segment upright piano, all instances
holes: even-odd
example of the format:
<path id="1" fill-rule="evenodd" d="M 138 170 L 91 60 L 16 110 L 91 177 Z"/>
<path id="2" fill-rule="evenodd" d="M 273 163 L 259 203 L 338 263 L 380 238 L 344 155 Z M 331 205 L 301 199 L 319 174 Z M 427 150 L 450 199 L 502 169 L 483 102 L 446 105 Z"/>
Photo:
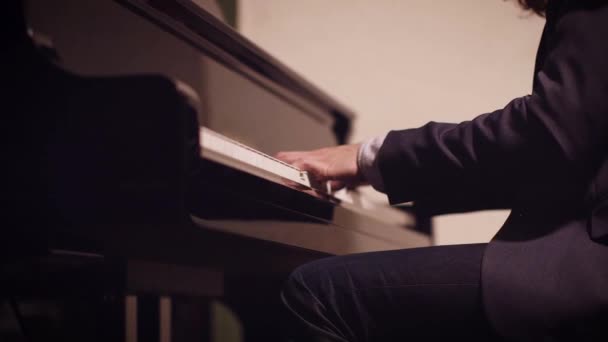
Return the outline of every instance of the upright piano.
<path id="1" fill-rule="evenodd" d="M 4 151 L 11 163 L 5 178 L 8 190 L 2 199 L 7 235 L 11 237 L 2 269 L 21 283 L 18 293 L 36 293 L 44 282 L 48 288 L 62 288 L 77 264 L 74 283 L 85 293 L 98 283 L 128 295 L 120 299 L 125 340 L 182 340 L 175 328 L 180 323 L 173 319 L 173 333 L 167 333 L 167 304 L 175 315 L 198 317 L 186 296 L 219 300 L 240 318 L 247 340 L 272 337 L 276 314 L 271 313 L 281 284 L 288 272 L 302 263 L 326 256 L 430 245 L 430 236 L 420 231 L 414 213 L 376 203 L 354 191 L 331 193 L 308 175 L 271 157 L 277 151 L 313 149 L 347 142 L 354 114 L 224 23 L 216 3 L 209 0 L 28 0 L 16 31 L 25 23 L 29 31 L 11 42 L 3 81 L 15 85 L 9 93 L 14 114 Z M 25 250 L 46 251 L 45 265 L 58 265 L 63 279 L 52 272 L 23 275 L 12 263 Z M 151 308 L 161 329 L 152 334 L 140 322 L 131 328 L 136 307 L 142 313 Z M 21 1 L 10 0 L 14 9 L 21 9 Z"/>

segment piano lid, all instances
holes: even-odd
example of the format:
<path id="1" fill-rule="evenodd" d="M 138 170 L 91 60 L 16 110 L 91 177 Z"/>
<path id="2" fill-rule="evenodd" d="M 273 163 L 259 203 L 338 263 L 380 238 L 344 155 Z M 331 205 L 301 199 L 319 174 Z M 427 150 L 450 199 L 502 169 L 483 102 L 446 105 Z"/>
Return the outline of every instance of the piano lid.
<path id="1" fill-rule="evenodd" d="M 220 63 L 241 74 L 249 79 L 302 109 L 306 113 L 314 117 L 318 120 L 332 123 L 334 132 L 340 144 L 346 143 L 351 130 L 351 121 L 355 115 L 350 110 L 303 78 L 217 18 L 190 0 L 114 0 L 136 13 L 152 21 L 164 29 Z"/>

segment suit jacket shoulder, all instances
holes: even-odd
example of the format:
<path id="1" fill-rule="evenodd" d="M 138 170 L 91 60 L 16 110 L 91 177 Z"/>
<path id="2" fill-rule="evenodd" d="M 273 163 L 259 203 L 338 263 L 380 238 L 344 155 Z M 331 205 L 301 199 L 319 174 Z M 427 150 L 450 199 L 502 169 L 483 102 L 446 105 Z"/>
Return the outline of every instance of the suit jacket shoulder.
<path id="1" fill-rule="evenodd" d="M 390 132 L 379 152 L 378 161 L 387 193 L 392 203 L 414 201 L 453 211 L 463 208 L 472 210 L 484 209 L 484 203 L 490 203 L 492 207 L 513 207 L 543 204 L 563 207 L 581 204 L 588 200 L 590 183 L 607 154 L 608 130 L 608 62 L 608 45 L 604 43 L 608 33 L 608 3 L 596 1 L 560 1 L 552 5 L 539 54 L 535 85 L 532 94 L 515 99 L 503 108 L 476 117 L 470 121 L 454 124 L 431 122 L 420 128 Z M 450 208 L 443 198 L 448 198 L 455 208 Z"/>

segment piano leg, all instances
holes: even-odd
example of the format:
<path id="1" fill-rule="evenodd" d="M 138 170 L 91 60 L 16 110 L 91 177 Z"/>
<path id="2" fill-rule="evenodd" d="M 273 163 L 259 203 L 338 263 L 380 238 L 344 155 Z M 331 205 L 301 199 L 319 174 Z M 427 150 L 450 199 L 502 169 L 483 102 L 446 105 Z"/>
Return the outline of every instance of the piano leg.
<path id="1" fill-rule="evenodd" d="M 207 298 L 194 298 L 174 297 L 172 300 L 172 307 L 171 342 L 185 342 L 189 341 L 206 342 L 211 341 L 211 301 Z"/>
<path id="2" fill-rule="evenodd" d="M 277 274 L 270 275 L 250 274 L 244 275 L 238 275 L 226 276 L 225 281 L 225 296 L 223 300 L 228 307 L 235 312 L 242 326 L 244 341 L 285 341 L 284 337 L 285 333 L 282 322 L 283 316 L 283 306 L 280 299 L 280 291 L 287 275 Z"/>

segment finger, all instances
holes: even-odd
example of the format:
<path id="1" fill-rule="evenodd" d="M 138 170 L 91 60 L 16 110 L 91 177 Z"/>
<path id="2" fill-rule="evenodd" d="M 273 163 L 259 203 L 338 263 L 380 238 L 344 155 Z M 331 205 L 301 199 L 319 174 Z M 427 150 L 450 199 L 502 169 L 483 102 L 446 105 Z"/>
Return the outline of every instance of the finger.
<path id="1" fill-rule="evenodd" d="M 274 158 L 290 164 L 299 159 L 301 159 L 301 157 L 303 153 L 298 151 L 291 151 L 289 152 L 279 152 L 277 153 L 273 156 Z"/>
<path id="2" fill-rule="evenodd" d="M 290 164 L 299 169 L 308 173 L 309 177 L 313 178 L 316 181 L 320 182 L 328 180 L 328 179 L 325 175 L 324 171 L 326 167 L 324 163 L 316 160 L 308 159 L 299 159 Z"/>
<path id="3" fill-rule="evenodd" d="M 328 182 L 328 192 L 331 193 L 332 193 L 341 189 L 345 187 L 346 185 L 347 184 L 343 181 L 339 180 L 331 180 L 329 181 Z"/>
<path id="4" fill-rule="evenodd" d="M 323 149 L 317 149 L 319 150 L 299 151 L 281 151 L 272 156 L 275 158 L 283 161 L 288 160 L 305 159 L 310 158 L 314 158 L 318 159 L 319 155 L 323 155 Z"/>
<path id="5" fill-rule="evenodd" d="M 309 160 L 301 159 L 303 158 L 298 158 L 289 163 L 294 167 L 302 171 L 305 171 L 312 175 L 313 175 L 318 178 L 318 172 L 316 167 L 314 163 Z"/>

